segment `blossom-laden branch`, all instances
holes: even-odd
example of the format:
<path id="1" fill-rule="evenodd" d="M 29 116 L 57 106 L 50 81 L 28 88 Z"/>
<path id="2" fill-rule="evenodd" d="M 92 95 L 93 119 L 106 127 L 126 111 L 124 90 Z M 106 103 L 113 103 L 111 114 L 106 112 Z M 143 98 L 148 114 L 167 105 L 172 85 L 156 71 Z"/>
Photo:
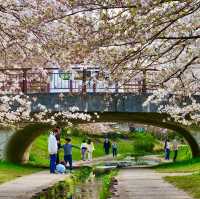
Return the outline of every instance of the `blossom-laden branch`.
<path id="1" fill-rule="evenodd" d="M 73 64 L 79 64 L 100 66 L 102 71 L 109 71 L 109 81 L 119 82 L 122 88 L 124 84 L 133 82 L 136 77 L 142 79 L 137 71 L 144 71 L 151 68 L 161 71 L 156 74 L 148 81 L 160 86 L 160 88 L 173 92 L 182 96 L 191 96 L 199 93 L 199 79 L 194 77 L 199 76 L 199 71 L 195 68 L 199 67 L 200 41 L 199 35 L 200 31 L 200 4 L 199 0 L 176 1 L 154 0 L 116 0 L 118 1 L 80 0 L 69 1 L 61 0 L 43 0 L 39 1 L 35 0 L 26 1 L 16 0 L 0 1 L 0 68 L 20 68 L 24 67 L 35 68 L 41 68 L 41 72 L 45 77 L 45 70 L 43 74 L 42 68 L 56 66 L 69 69 Z M 16 81 L 13 87 L 8 91 L 13 92 L 12 88 L 18 89 Z"/>
<path id="2" fill-rule="evenodd" d="M 176 40 L 185 39 L 183 40 L 187 39 L 185 40 L 195 39 L 199 39 L 200 37 L 200 35 L 196 35 L 194 36 L 188 36 L 174 37 L 158 37 L 158 39 L 172 40 Z"/>
<path id="3" fill-rule="evenodd" d="M 33 99 L 27 96 L 23 95 L 14 95 L 8 96 L 10 95 L 0 96 L 0 123 L 4 125 L 15 125 L 21 123 L 33 122 L 37 122 L 48 123 L 54 125 L 59 121 L 64 123 L 67 125 L 71 124 L 72 119 L 73 120 L 80 121 L 85 121 L 89 122 L 91 120 L 91 116 L 89 114 L 85 113 L 80 113 L 78 107 L 71 107 L 70 106 L 68 110 L 56 110 L 56 108 L 53 112 L 52 110 L 48 109 L 43 105 L 39 103 L 36 103 L 37 99 L 33 97 Z M 32 106 L 36 104 L 36 106 Z"/>

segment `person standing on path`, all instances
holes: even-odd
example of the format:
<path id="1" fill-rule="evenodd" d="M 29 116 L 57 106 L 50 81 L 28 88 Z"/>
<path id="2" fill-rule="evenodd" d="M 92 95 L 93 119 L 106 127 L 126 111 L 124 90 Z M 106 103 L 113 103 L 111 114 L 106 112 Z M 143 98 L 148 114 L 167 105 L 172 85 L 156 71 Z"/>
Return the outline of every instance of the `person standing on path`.
<path id="1" fill-rule="evenodd" d="M 169 139 L 167 139 L 165 145 L 165 159 L 168 160 L 170 159 L 170 144 Z"/>
<path id="2" fill-rule="evenodd" d="M 89 139 L 87 143 L 87 146 L 88 158 L 89 161 L 92 161 L 92 157 L 94 149 L 94 147 L 93 142 Z"/>
<path id="3" fill-rule="evenodd" d="M 117 156 L 117 146 L 116 142 L 113 142 L 112 145 L 112 150 L 113 158 Z"/>
<path id="4" fill-rule="evenodd" d="M 108 138 L 105 138 L 104 145 L 105 154 L 108 155 L 110 150 L 111 144 Z"/>
<path id="5" fill-rule="evenodd" d="M 50 173 L 55 173 L 56 167 L 56 158 L 58 150 L 58 147 L 56 138 L 54 132 L 51 132 L 48 138 L 48 150 L 50 157 Z"/>
<path id="6" fill-rule="evenodd" d="M 167 139 L 165 139 L 164 144 L 164 152 L 166 158 L 166 151 Z"/>
<path id="7" fill-rule="evenodd" d="M 174 139 L 173 142 L 173 149 L 174 153 L 173 162 L 176 162 L 177 157 L 178 153 L 178 143 L 176 139 Z"/>
<path id="8" fill-rule="evenodd" d="M 61 147 L 61 128 L 60 127 L 56 127 L 54 131 L 55 135 L 57 141 L 58 149 L 56 160 L 56 164 L 59 164 L 60 160 L 59 155 L 59 150 Z"/>
<path id="9" fill-rule="evenodd" d="M 81 156 L 83 161 L 87 160 L 86 159 L 87 145 L 86 141 L 84 139 L 81 145 Z"/>
<path id="10" fill-rule="evenodd" d="M 66 140 L 66 142 L 63 146 L 64 152 L 64 160 L 67 166 L 67 163 L 69 163 L 70 171 L 72 170 L 72 147 L 74 147 L 80 149 L 80 148 L 76 146 L 71 144 L 71 139 L 69 138 L 64 139 Z"/>

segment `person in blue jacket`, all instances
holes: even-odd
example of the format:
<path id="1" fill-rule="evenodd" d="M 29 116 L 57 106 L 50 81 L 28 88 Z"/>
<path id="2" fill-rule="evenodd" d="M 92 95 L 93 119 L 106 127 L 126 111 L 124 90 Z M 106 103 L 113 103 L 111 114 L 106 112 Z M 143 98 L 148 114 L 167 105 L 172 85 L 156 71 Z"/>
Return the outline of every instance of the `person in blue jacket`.
<path id="1" fill-rule="evenodd" d="M 72 147 L 74 147 L 78 149 L 79 149 L 81 148 L 71 144 L 71 139 L 69 138 L 67 138 L 65 139 L 66 143 L 62 146 L 64 150 L 64 160 L 67 166 L 67 163 L 69 163 L 70 171 L 72 170 Z"/>

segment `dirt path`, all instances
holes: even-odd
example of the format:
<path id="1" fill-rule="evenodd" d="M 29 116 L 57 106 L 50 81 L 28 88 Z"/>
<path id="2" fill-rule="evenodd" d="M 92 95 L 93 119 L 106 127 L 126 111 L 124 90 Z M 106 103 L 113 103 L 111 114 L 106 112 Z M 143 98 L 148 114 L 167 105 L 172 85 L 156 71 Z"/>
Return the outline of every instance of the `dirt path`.
<path id="1" fill-rule="evenodd" d="M 30 199 L 34 194 L 39 192 L 48 187 L 54 184 L 59 181 L 63 180 L 69 175 L 53 174 L 49 174 L 49 172 L 47 171 L 43 171 L 41 172 L 40 172 L 25 176 L 18 178 L 12 181 L 7 182 L 1 185 L 0 186 L 0 199 Z"/>
<path id="2" fill-rule="evenodd" d="M 172 185 L 166 182 L 162 179 L 163 174 L 161 175 L 150 169 L 125 169 L 120 171 L 119 176 L 117 177 L 119 184 L 114 186 L 118 191 L 117 190 L 117 195 L 112 197 L 112 199 L 191 199 L 190 195 L 189 197 L 184 191 L 179 190 Z"/>
<path id="3" fill-rule="evenodd" d="M 41 172 L 40 172 L 25 176 L 17 178 L 17 179 L 4 183 L 0 185 L 0 199 L 30 199 L 34 194 L 39 192 L 46 188 L 47 188 L 56 183 L 63 180 L 69 176 L 69 174 L 50 174 L 49 171 L 43 171 Z M 78 161 L 74 163 L 74 166 L 76 167 L 87 165 L 91 165 L 95 164 L 99 162 L 112 160 L 112 156 L 110 154 L 109 156 L 105 156 L 103 157 L 97 158 L 90 162 L 86 161 Z"/>

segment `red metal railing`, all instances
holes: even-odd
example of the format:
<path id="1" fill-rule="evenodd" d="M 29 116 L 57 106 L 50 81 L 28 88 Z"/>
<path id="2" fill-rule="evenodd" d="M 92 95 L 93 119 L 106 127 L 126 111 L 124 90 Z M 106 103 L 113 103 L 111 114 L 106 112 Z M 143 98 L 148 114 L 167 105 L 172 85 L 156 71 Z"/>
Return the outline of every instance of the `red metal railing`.
<path id="1" fill-rule="evenodd" d="M 0 89 L 7 92 L 16 93 L 22 92 L 25 93 L 52 93 L 61 92 L 84 93 L 92 93 L 96 92 L 101 93 L 107 92 L 108 93 L 149 93 L 158 88 L 155 84 L 149 83 L 149 76 L 145 74 L 145 76 L 139 81 L 133 78 L 129 83 L 124 84 L 120 85 L 121 84 L 117 82 L 113 83 L 107 83 L 103 78 L 99 79 L 95 79 L 84 77 L 85 71 L 83 72 L 83 76 L 78 79 L 66 79 L 60 78 L 67 74 L 63 72 L 52 72 L 55 70 L 51 68 L 47 68 L 47 76 L 43 76 L 39 73 L 33 72 L 29 69 L 14 69 L 6 70 L 0 69 L 0 72 L 4 77 L 0 79 Z M 12 90 L 14 86 L 19 88 Z M 144 72 L 142 70 L 142 75 Z M 97 76 L 100 77 L 100 75 Z"/>

